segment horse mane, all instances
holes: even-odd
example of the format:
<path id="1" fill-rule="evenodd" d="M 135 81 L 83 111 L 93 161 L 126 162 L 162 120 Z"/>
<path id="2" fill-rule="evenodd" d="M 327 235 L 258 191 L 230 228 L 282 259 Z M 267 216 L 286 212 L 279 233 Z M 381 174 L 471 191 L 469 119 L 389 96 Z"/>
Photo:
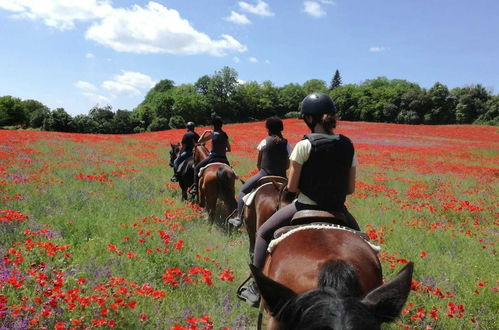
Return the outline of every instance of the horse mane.
<path id="1" fill-rule="evenodd" d="M 362 297 L 362 291 L 356 268 L 351 264 L 341 260 L 330 260 L 323 264 L 320 270 L 318 282 L 318 287 L 322 289 L 333 289 L 339 296 L 346 297 Z"/>

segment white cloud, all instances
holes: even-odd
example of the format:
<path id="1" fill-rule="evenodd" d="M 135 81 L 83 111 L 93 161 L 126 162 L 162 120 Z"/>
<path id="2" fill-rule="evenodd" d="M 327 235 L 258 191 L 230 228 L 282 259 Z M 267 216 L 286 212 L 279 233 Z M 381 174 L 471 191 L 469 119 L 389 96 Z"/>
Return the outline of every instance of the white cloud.
<path id="1" fill-rule="evenodd" d="M 250 57 L 249 60 L 249 62 L 254 63 L 258 63 L 259 62 L 257 58 L 255 57 Z"/>
<path id="2" fill-rule="evenodd" d="M 149 2 L 146 8 L 135 5 L 130 9 L 114 9 L 112 15 L 108 15 L 98 23 L 91 26 L 86 33 L 86 38 L 97 42 L 120 52 L 147 53 L 192 54 L 206 53 L 217 56 L 223 56 L 229 51 L 245 52 L 247 48 L 230 35 L 222 35 L 220 40 L 213 40 L 207 35 L 194 29 L 186 19 L 181 18 L 179 12 L 173 9 L 169 9 L 156 2 Z"/>
<path id="3" fill-rule="evenodd" d="M 94 103 L 101 104 L 110 104 L 113 99 L 115 99 L 115 96 L 113 95 L 110 97 L 103 96 L 96 93 L 88 92 L 84 92 L 83 95 L 92 102 Z"/>
<path id="4" fill-rule="evenodd" d="M 265 62 L 265 64 L 269 64 L 272 62 L 268 59 L 266 59 Z"/>
<path id="5" fill-rule="evenodd" d="M 233 60 L 235 63 L 239 63 L 240 62 L 240 58 L 236 56 L 235 57 L 234 55 Z"/>
<path id="6" fill-rule="evenodd" d="M 97 91 L 97 87 L 94 85 L 88 82 L 84 81 L 77 81 L 74 85 L 74 86 L 83 91 L 89 92 L 93 92 Z"/>
<path id="7" fill-rule="evenodd" d="M 141 89 L 148 89 L 152 88 L 155 84 L 151 77 L 142 73 L 136 72 L 126 71 L 122 71 L 122 75 L 116 75 L 113 80 L 107 80 L 102 83 L 102 87 L 106 89 L 119 94 L 123 94 L 127 95 L 134 96 L 141 94 Z"/>
<path id="8" fill-rule="evenodd" d="M 40 19 L 47 25 L 62 30 L 66 30 L 74 28 L 76 21 L 85 21 L 92 20 L 104 17 L 112 12 L 112 7 L 108 0 L 16 0 L 0 0 L 0 8 L 2 8 L 16 13 L 15 17 L 26 18 L 34 20 Z"/>
<path id="9" fill-rule="evenodd" d="M 225 20 L 238 24 L 243 25 L 251 24 L 251 22 L 244 14 L 240 14 L 234 11 L 231 11 L 231 15 L 230 16 L 225 18 Z"/>
<path id="10" fill-rule="evenodd" d="M 265 2 L 261 0 L 258 0 L 256 5 L 253 5 L 249 3 L 242 1 L 239 2 L 239 6 L 241 10 L 257 15 L 262 16 L 274 16 L 274 13 L 270 11 L 269 5 Z"/>
<path id="11" fill-rule="evenodd" d="M 246 81 L 239 79 L 237 79 L 237 83 L 240 85 L 242 85 L 246 83 Z"/>
<path id="12" fill-rule="evenodd" d="M 374 46 L 369 48 L 369 52 L 382 52 L 386 50 L 386 48 L 382 46 Z"/>
<path id="13" fill-rule="evenodd" d="M 323 4 L 330 5 L 334 5 L 335 3 L 334 1 L 328 0 L 321 0 L 319 1 Z"/>
<path id="14" fill-rule="evenodd" d="M 316 17 L 321 17 L 326 15 L 326 13 L 323 9 L 320 3 L 315 1 L 304 1 L 303 4 L 304 8 L 304 12 L 311 16 Z"/>
<path id="15" fill-rule="evenodd" d="M 135 4 L 130 8 L 113 8 L 110 0 L 0 0 L 0 8 L 13 12 L 15 17 L 42 20 L 46 25 L 63 30 L 72 29 L 77 21 L 93 22 L 92 26 L 86 31 L 85 37 L 98 43 L 120 52 L 145 53 L 162 53 L 187 55 L 204 53 L 216 56 L 223 56 L 230 52 L 245 52 L 248 48 L 230 35 L 223 34 L 217 39 L 212 39 L 208 35 L 193 28 L 189 21 L 181 17 L 178 11 L 166 7 L 152 0 L 144 7 Z"/>
<path id="16" fill-rule="evenodd" d="M 95 55 L 92 53 L 86 53 L 85 57 L 88 59 L 95 58 Z"/>

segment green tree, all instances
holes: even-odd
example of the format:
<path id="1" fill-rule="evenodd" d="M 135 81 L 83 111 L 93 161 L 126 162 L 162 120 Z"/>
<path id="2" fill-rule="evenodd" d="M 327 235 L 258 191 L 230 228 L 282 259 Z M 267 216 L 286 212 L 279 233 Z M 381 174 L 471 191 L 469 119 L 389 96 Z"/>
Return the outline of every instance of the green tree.
<path id="1" fill-rule="evenodd" d="M 303 84 L 303 89 L 307 95 L 316 92 L 321 92 L 326 93 L 328 89 L 327 90 L 326 84 L 324 80 L 316 79 L 312 79 L 307 81 Z"/>
<path id="2" fill-rule="evenodd" d="M 197 93 L 204 94 L 202 95 L 207 95 L 209 91 L 209 87 L 211 82 L 211 78 L 207 75 L 204 75 L 198 79 L 194 85 L 195 85 Z"/>
<path id="3" fill-rule="evenodd" d="M 233 69 L 226 66 L 219 71 L 215 72 L 214 76 L 211 78 L 208 89 L 208 99 L 212 106 L 212 108 L 215 112 L 224 117 L 231 117 L 230 104 L 230 98 L 234 93 L 237 87 L 238 83 L 238 76 L 237 72 Z"/>
<path id="4" fill-rule="evenodd" d="M 0 98 L 0 126 L 21 125 L 26 125 L 29 119 L 26 114 L 22 103 L 20 99 L 10 96 L 4 96 Z"/>
<path id="5" fill-rule="evenodd" d="M 497 95 L 492 97 L 491 98 L 487 103 L 486 106 L 487 110 L 484 114 L 480 115 L 476 121 L 473 123 L 478 124 L 483 124 L 499 126 L 499 95 Z"/>
<path id="6" fill-rule="evenodd" d="M 168 126 L 171 128 L 184 128 L 186 124 L 184 118 L 178 115 L 174 115 L 176 116 L 171 117 L 169 121 Z"/>
<path id="7" fill-rule="evenodd" d="M 282 117 L 286 114 L 290 112 L 295 112 L 299 111 L 299 107 L 301 102 L 304 98 L 306 94 L 303 88 L 299 84 L 295 84 L 291 83 L 292 84 L 287 84 L 280 88 L 278 96 L 279 100 L 279 104 L 278 115 Z"/>
<path id="8" fill-rule="evenodd" d="M 331 81 L 330 85 L 329 90 L 332 90 L 342 85 L 342 80 L 340 74 L 338 70 L 336 70 L 334 75 Z"/>
<path id="9" fill-rule="evenodd" d="M 72 127 L 71 123 L 73 118 L 62 108 L 57 108 L 51 112 L 49 116 L 44 120 L 43 126 L 42 126 L 44 130 L 49 131 L 68 132 L 72 131 Z"/>
<path id="10" fill-rule="evenodd" d="M 195 85 L 189 84 L 185 84 L 179 86 L 172 90 L 170 94 L 173 101 L 172 111 L 173 115 L 178 115 L 182 117 L 187 121 L 193 121 L 198 124 L 204 123 L 208 122 L 210 112 L 207 100 L 205 95 L 197 93 Z"/>
<path id="11" fill-rule="evenodd" d="M 447 87 L 437 81 L 427 92 L 428 98 L 430 105 L 429 111 L 425 114 L 424 119 L 424 123 L 429 124 L 449 124 L 454 122 L 455 118 L 454 110 L 455 108 L 455 97 L 452 97 Z"/>

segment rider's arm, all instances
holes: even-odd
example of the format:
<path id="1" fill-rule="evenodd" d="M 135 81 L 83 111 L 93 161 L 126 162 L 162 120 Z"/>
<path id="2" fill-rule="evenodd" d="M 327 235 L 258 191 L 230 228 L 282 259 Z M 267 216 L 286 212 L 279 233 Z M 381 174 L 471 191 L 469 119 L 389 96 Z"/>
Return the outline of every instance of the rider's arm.
<path id="1" fill-rule="evenodd" d="M 186 145 L 183 143 L 182 142 L 180 148 L 179 152 L 179 156 L 182 152 L 184 152 L 186 148 Z"/>
<path id="2" fill-rule="evenodd" d="M 258 154 L 257 162 L 257 166 L 258 170 L 261 170 L 262 153 L 261 149 Z"/>
<path id="3" fill-rule="evenodd" d="M 347 192 L 347 194 L 350 194 L 354 193 L 355 189 L 356 173 L 356 167 L 354 166 L 353 165 L 350 169 L 349 174 Z"/>
<path id="4" fill-rule="evenodd" d="M 203 143 L 208 141 L 212 133 L 212 130 L 205 130 L 202 134 L 197 142 L 199 143 Z"/>
<path id="5" fill-rule="evenodd" d="M 290 192 L 296 193 L 300 191 L 298 187 L 302 168 L 302 165 L 295 161 L 291 161 L 290 164 L 290 169 L 288 182 L 287 186 L 287 190 Z"/>

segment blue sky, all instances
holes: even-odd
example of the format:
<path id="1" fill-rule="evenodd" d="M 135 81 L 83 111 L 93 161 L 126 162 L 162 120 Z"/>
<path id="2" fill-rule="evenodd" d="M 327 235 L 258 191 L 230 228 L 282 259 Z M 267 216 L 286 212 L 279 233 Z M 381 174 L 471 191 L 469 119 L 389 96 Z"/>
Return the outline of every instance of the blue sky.
<path id="1" fill-rule="evenodd" d="M 307 1 L 247 0 L 243 1 L 211 0 L 104 1 L 96 0 L 0 0 L 0 94 L 39 100 L 51 108 L 62 107 L 70 114 L 87 114 L 89 109 L 97 104 L 132 110 L 142 100 L 149 89 L 161 79 L 171 79 L 177 84 L 192 83 L 205 74 L 212 74 L 226 65 L 236 69 L 242 81 L 273 81 L 278 87 L 290 82 L 299 83 L 315 78 L 329 82 L 336 69 L 340 70 L 344 83 L 357 83 L 379 76 L 409 80 L 429 89 L 437 80 L 451 88 L 477 83 L 482 84 L 497 94 L 499 90 L 499 0 L 452 0 L 426 1 L 420 0 L 323 0 Z"/>

